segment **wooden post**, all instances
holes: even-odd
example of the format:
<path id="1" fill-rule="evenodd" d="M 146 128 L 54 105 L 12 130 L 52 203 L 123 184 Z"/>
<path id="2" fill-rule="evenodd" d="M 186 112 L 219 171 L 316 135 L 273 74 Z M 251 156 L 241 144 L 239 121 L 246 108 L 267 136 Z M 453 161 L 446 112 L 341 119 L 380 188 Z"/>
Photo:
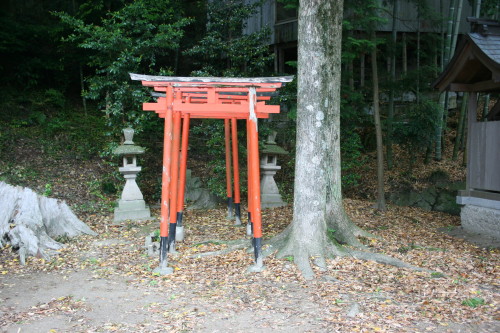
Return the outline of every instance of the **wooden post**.
<path id="1" fill-rule="evenodd" d="M 238 155 L 239 157 L 238 149 L 237 126 L 237 121 L 236 117 L 231 119 L 232 149 L 233 168 L 234 190 L 234 195 L 235 217 L 235 225 L 241 225 L 241 209 L 240 205 L 241 201 L 240 194 L 239 166 Z"/>
<path id="2" fill-rule="evenodd" d="M 468 107 L 468 114 L 467 129 L 468 131 L 467 136 L 466 155 L 467 153 L 466 183 L 466 187 L 467 191 L 472 190 L 471 185 L 472 187 L 472 177 L 476 175 L 471 174 L 471 162 L 470 157 L 471 153 L 471 149 L 476 149 L 473 147 L 471 147 L 472 138 L 474 134 L 472 130 L 473 126 L 477 121 L 478 96 L 478 92 L 472 92 L 469 94 Z"/>
<path id="3" fill-rule="evenodd" d="M 175 252 L 175 244 L 177 213 L 178 186 L 179 178 L 179 160 L 180 140 L 181 118 L 181 113 L 176 111 L 175 110 L 173 117 L 173 130 L 172 147 L 171 151 L 172 155 L 171 162 L 171 170 L 170 193 L 171 197 L 170 202 L 170 219 L 169 228 L 168 243 L 167 248 L 168 252 Z"/>
<path id="4" fill-rule="evenodd" d="M 227 200 L 227 218 L 232 219 L 233 198 L 232 191 L 231 167 L 231 151 L 230 136 L 231 138 L 230 129 L 230 119 L 224 119 L 225 141 L 225 160 L 226 178 Z"/>
<path id="5" fill-rule="evenodd" d="M 251 196 L 252 207 L 251 212 L 253 228 L 253 237 L 255 260 L 256 267 L 259 269 L 263 267 L 262 248 L 262 236 L 261 215 L 260 180 L 260 166 L 259 153 L 258 130 L 257 118 L 255 113 L 256 93 L 255 87 L 249 87 L 249 117 L 248 121 L 249 127 L 249 138 L 250 158 L 248 168 L 250 178 L 249 185 L 252 189 Z"/>
<path id="6" fill-rule="evenodd" d="M 181 159 L 180 160 L 179 183 L 177 202 L 176 237 L 176 241 L 184 241 L 183 213 L 186 181 L 187 158 L 189 134 L 190 116 L 188 112 L 184 117 L 182 131 Z"/>
<path id="7" fill-rule="evenodd" d="M 247 235 L 251 237 L 253 228 L 252 223 L 253 198 L 252 191 L 253 190 L 251 181 L 250 168 L 251 155 L 252 153 L 250 149 L 250 128 L 249 124 L 250 120 L 248 118 L 246 121 L 247 144 L 247 185 L 248 191 L 247 189 L 248 194 L 247 198 L 248 206 L 248 220 L 246 228 L 247 228 Z"/>
<path id="8" fill-rule="evenodd" d="M 161 212 L 160 227 L 160 265 L 159 269 L 166 269 L 167 265 L 167 239 L 169 231 L 168 221 L 170 204 L 170 198 L 169 194 L 170 190 L 171 153 L 172 143 L 172 124 L 173 102 L 173 89 L 171 85 L 166 86 L 166 106 L 164 126 L 164 140 L 163 155 L 162 178 Z"/>

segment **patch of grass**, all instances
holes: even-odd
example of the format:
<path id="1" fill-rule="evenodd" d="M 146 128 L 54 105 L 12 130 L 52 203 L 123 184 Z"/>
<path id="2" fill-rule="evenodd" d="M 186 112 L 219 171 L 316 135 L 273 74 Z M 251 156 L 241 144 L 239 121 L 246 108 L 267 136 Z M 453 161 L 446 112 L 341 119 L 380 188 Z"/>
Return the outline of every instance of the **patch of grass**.
<path id="1" fill-rule="evenodd" d="M 44 189 L 43 196 L 44 196 L 48 197 L 52 195 L 53 191 L 52 189 L 52 185 L 49 183 L 48 182 L 45 186 L 45 191 Z"/>
<path id="2" fill-rule="evenodd" d="M 335 305 L 339 305 L 344 303 L 346 302 L 341 299 L 335 299 L 334 302 Z"/>
<path id="3" fill-rule="evenodd" d="M 483 298 L 475 297 L 474 298 L 470 298 L 463 301 L 462 304 L 463 305 L 475 308 L 479 306 L 484 305 L 486 304 L 484 299 Z"/>
<path id="4" fill-rule="evenodd" d="M 205 241 L 207 242 L 202 242 L 194 244 L 193 246 L 198 247 L 204 245 L 211 245 L 209 244 L 215 245 L 219 245 L 223 244 L 222 242 L 214 241 Z"/>
<path id="5" fill-rule="evenodd" d="M 443 273 L 439 272 L 433 272 L 430 274 L 431 278 L 441 278 L 445 276 Z"/>
<path id="6" fill-rule="evenodd" d="M 457 278 L 459 279 L 455 279 L 452 281 L 454 284 L 467 283 L 468 281 L 468 279 L 461 277 Z"/>
<path id="7" fill-rule="evenodd" d="M 429 181 L 434 183 L 437 182 L 444 182 L 449 181 L 450 176 L 449 175 L 445 170 L 439 169 L 437 169 L 431 173 L 428 178 Z"/>
<path id="8" fill-rule="evenodd" d="M 294 261 L 294 256 L 285 256 L 284 259 L 289 261 L 292 262 Z"/>
<path id="9" fill-rule="evenodd" d="M 65 244 L 70 242 L 71 240 L 72 239 L 68 236 L 66 235 L 63 235 L 56 237 L 55 240 L 56 241 L 60 243 L 61 243 Z"/>
<path id="10" fill-rule="evenodd" d="M 403 254 L 409 252 L 410 250 L 422 248 L 420 246 L 412 243 L 406 246 L 402 246 L 397 250 L 398 252 Z"/>
<path id="11" fill-rule="evenodd" d="M 446 252 L 447 250 L 442 248 L 438 248 L 430 247 L 428 248 L 426 248 L 426 250 L 431 251 L 435 251 Z"/>
<path id="12" fill-rule="evenodd" d="M 99 263 L 99 259 L 98 259 L 94 257 L 90 257 L 92 258 L 88 258 L 87 260 L 90 264 L 95 265 L 97 265 Z"/>

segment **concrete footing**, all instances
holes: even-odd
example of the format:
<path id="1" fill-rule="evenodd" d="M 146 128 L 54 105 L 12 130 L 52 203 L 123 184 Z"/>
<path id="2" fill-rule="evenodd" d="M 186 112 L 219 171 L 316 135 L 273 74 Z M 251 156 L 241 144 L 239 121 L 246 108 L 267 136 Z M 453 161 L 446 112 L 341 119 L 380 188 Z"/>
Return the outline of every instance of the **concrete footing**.
<path id="1" fill-rule="evenodd" d="M 466 231 L 484 234 L 492 236 L 500 239 L 500 210 L 484 207 L 472 205 L 464 205 L 461 210 L 461 222 L 462 226 Z"/>

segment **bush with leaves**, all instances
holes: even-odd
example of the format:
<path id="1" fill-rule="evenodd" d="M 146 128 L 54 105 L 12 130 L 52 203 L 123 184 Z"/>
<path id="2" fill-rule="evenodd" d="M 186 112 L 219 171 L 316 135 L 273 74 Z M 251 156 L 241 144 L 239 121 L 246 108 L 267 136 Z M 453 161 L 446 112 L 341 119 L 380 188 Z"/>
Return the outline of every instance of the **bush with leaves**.
<path id="1" fill-rule="evenodd" d="M 259 1 L 249 4 L 242 0 L 214 0 L 208 2 L 207 9 L 208 21 L 206 27 L 206 33 L 199 43 L 184 53 L 191 56 L 197 69 L 192 73 L 196 76 L 226 76 L 230 77 L 259 76 L 266 74 L 273 59 L 268 46 L 270 31 L 265 29 L 249 34 L 242 33 L 247 20 L 259 7 L 263 1 Z"/>
<path id="2" fill-rule="evenodd" d="M 86 81 L 88 88 L 83 92 L 85 97 L 98 101 L 101 108 L 105 110 L 109 125 L 118 132 L 127 124 L 132 126 L 138 131 L 142 130 L 143 123 L 154 116 L 141 110 L 142 102 L 146 100 L 148 92 L 139 85 L 130 81 L 129 72 L 137 72 L 147 74 L 170 74 L 168 67 L 173 65 L 171 60 L 184 34 L 184 29 L 192 20 L 182 17 L 182 10 L 177 0 L 138 0 L 123 2 L 123 7 L 115 11 L 109 12 L 95 23 L 87 23 L 82 17 L 83 13 L 73 16 L 63 12 L 55 13 L 62 21 L 71 27 L 72 31 L 64 40 L 75 43 L 78 47 L 88 50 L 88 66 L 94 70 L 93 74 Z"/>

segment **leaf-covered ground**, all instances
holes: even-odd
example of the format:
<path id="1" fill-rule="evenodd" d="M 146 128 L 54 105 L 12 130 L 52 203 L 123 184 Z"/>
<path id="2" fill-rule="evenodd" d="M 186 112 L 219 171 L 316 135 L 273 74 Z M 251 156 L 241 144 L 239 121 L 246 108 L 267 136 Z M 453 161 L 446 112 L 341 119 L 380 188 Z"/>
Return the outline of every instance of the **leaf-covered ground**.
<path id="1" fill-rule="evenodd" d="M 144 246 L 145 236 L 157 227 L 159 221 L 129 222 L 113 225 L 109 214 L 88 214 L 84 219 L 100 236 L 84 237 L 68 242 L 66 247 L 50 260 L 31 258 L 26 266 L 20 266 L 15 253 L 9 249 L 2 249 L 0 269 L 0 327 L 7 332 L 29 331 L 76 332 L 145 331 L 250 332 L 288 331 L 313 332 L 496 332 L 500 327 L 499 250 L 482 248 L 439 232 L 437 228 L 452 228 L 460 223 L 458 217 L 408 208 L 392 207 L 385 213 L 376 212 L 369 201 L 346 200 L 345 205 L 350 215 L 357 224 L 380 236 L 381 240 L 366 240 L 366 244 L 374 249 L 437 272 L 432 274 L 416 272 L 348 258 L 329 260 L 327 272 L 317 271 L 317 280 L 304 281 L 289 258 L 279 260 L 271 256 L 265 260 L 266 270 L 261 273 L 247 273 L 246 268 L 252 264 L 252 254 L 244 250 L 237 250 L 224 255 L 196 257 L 200 253 L 224 249 L 227 245 L 223 241 L 245 238 L 245 228 L 232 226 L 225 216 L 225 209 L 206 211 L 189 211 L 185 219 L 186 241 L 178 244 L 178 254 L 169 255 L 169 264 L 174 267 L 174 275 L 156 276 L 151 272 L 158 264 L 158 258 L 146 256 Z M 264 211 L 264 233 L 270 236 L 282 230 L 291 219 L 291 207 Z"/>
<path id="2" fill-rule="evenodd" d="M 363 239 L 364 243 L 373 249 L 435 272 L 430 274 L 347 258 L 328 260 L 328 271 L 316 271 L 317 279 L 305 282 L 292 262 L 293 258 L 277 259 L 272 256 L 265 259 L 266 270 L 261 273 L 247 273 L 246 269 L 252 264 L 252 254 L 244 249 L 214 256 L 196 256 L 203 253 L 227 248 L 226 241 L 246 238 L 244 227 L 235 227 L 226 219 L 224 207 L 210 211 L 188 211 L 185 217 L 186 241 L 177 245 L 178 254 L 169 255 L 169 263 L 175 270 L 171 276 L 155 276 L 152 271 L 158 264 L 158 258 L 147 256 L 144 244 L 146 235 L 158 228 L 158 211 L 153 209 L 153 220 L 142 222 L 128 221 L 115 226 L 112 222 L 112 204 L 117 197 L 102 192 L 102 179 L 117 171 L 102 159 L 79 160 L 47 150 L 34 139 L 25 138 L 5 149 L 0 163 L 0 177 L 13 184 L 31 187 L 38 192 L 67 201 L 83 221 L 100 235 L 70 240 L 60 252 L 49 260 L 30 258 L 26 266 L 21 266 L 14 251 L 9 248 L 0 249 L 0 331 L 13 332 L 309 332 L 500 332 L 500 254 L 498 249 L 486 249 L 447 234 L 459 230 L 459 217 L 412 208 L 390 206 L 384 214 L 373 209 L 373 201 L 345 199 L 345 207 L 355 223 L 382 238 L 377 240 Z M 412 189 L 424 186 L 435 169 L 445 170 L 451 181 L 463 179 L 465 169 L 448 157 L 444 161 L 416 168 L 410 178 L 404 170 L 396 169 L 386 174 L 387 188 L 398 188 L 403 178 L 412 183 Z M 291 220 L 291 206 L 264 211 L 264 236 L 270 237 L 284 229 Z M 358 197 L 373 198 L 375 179 L 374 158 L 363 167 Z M 404 161 L 403 151 L 396 150 L 397 160 Z M 141 186 L 151 188 L 152 184 L 142 183 Z"/>

